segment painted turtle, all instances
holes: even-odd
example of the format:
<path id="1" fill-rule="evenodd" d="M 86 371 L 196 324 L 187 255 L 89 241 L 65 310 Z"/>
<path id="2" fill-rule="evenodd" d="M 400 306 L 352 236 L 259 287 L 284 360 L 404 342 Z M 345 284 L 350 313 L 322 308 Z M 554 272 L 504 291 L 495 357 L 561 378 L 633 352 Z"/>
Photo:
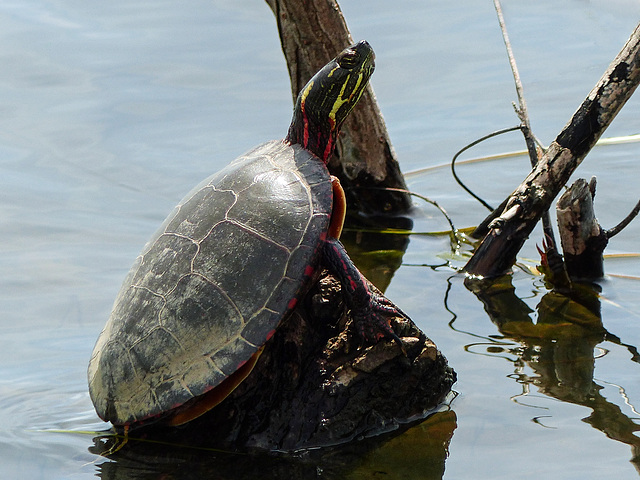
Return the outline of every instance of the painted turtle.
<path id="1" fill-rule="evenodd" d="M 88 369 L 90 395 L 100 418 L 124 428 L 160 418 L 177 425 L 198 416 L 225 397 L 248 375 L 265 343 L 308 288 L 313 271 L 320 261 L 341 279 L 347 302 L 359 324 L 358 332 L 369 342 L 385 336 L 399 340 L 380 312 L 396 312 L 386 298 L 373 293 L 337 239 L 344 219 L 343 192 L 325 167 L 333 151 L 339 128 L 362 94 L 374 69 L 374 52 L 364 40 L 344 50 L 313 77 L 299 94 L 287 138 L 259 145 L 201 183 L 182 200 L 143 249 L 124 282 L 107 323 L 97 341 Z"/>

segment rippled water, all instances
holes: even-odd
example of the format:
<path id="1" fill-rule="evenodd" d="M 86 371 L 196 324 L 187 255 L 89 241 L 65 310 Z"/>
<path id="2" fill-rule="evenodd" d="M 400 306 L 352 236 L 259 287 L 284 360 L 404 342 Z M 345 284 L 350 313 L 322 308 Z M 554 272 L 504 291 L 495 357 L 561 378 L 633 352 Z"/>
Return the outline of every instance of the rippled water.
<path id="1" fill-rule="evenodd" d="M 87 393 L 86 367 L 93 344 L 107 317 L 115 294 L 134 257 L 171 208 L 195 183 L 259 142 L 284 136 L 291 110 L 289 84 L 272 13 L 261 1 L 126 2 L 119 0 L 106 3 L 65 0 L 25 0 L 0 3 L 0 382 L 0 478 L 107 478 L 132 476 L 92 452 L 93 432 L 106 427 L 96 416 Z M 430 269 L 409 264 L 439 264 L 448 251 L 447 237 L 414 236 L 387 292 L 437 343 L 458 373 L 452 419 L 415 429 L 389 443 L 382 453 L 363 457 L 347 476 L 371 479 L 373 469 L 387 471 L 385 478 L 438 478 L 437 453 L 427 439 L 447 439 L 453 429 L 444 478 L 637 478 L 639 440 L 632 432 L 640 414 L 640 367 L 625 344 L 640 347 L 640 260 L 636 257 L 607 258 L 600 305 L 608 340 L 579 338 L 566 344 L 510 335 L 512 325 L 493 324 L 480 303 L 450 268 Z M 342 7 L 355 38 L 367 38 L 377 51 L 377 69 L 372 82 L 404 172 L 446 164 L 455 151 L 481 135 L 517 123 L 510 104 L 516 98 L 491 2 L 344 1 Z M 640 5 L 632 0 L 505 2 L 504 10 L 524 83 L 534 131 L 546 143 L 552 140 L 622 46 L 640 18 Z M 638 200 L 638 143 L 595 148 L 579 169 L 580 176 L 598 175 L 596 210 L 604 227 L 614 226 Z M 486 213 L 455 186 L 446 167 L 407 177 L 412 189 L 440 202 L 460 228 L 477 224 Z M 461 167 L 460 174 L 491 203 L 498 204 L 527 173 L 527 159 L 519 157 Z M 639 97 L 628 103 L 605 135 L 618 136 L 640 133 Z M 519 296 L 533 311 L 546 292 L 539 280 L 519 270 L 512 281 Z M 638 220 L 610 243 L 608 254 L 640 253 Z M 447 228 L 442 218 L 432 207 L 417 202 L 416 231 L 431 232 Z M 475 148 L 468 157 L 524 148 L 516 133 Z M 520 255 L 523 264 L 535 264 L 537 232 Z M 193 462 L 187 471 L 205 471 Z"/>

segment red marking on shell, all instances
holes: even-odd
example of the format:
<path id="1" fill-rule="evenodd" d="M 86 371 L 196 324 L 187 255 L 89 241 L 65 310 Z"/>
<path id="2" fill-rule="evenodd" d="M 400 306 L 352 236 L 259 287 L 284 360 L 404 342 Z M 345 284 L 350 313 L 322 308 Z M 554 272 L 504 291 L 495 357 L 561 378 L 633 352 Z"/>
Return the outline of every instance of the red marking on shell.
<path id="1" fill-rule="evenodd" d="M 275 329 L 271 330 L 271 331 L 267 333 L 266 337 L 266 341 L 267 341 L 272 337 L 275 332 Z"/>
<path id="2" fill-rule="evenodd" d="M 309 265 L 305 268 L 304 276 L 311 276 L 315 270 L 313 266 Z"/>
<path id="3" fill-rule="evenodd" d="M 290 300 L 288 306 L 286 307 L 290 310 L 294 309 L 297 304 L 298 299 L 294 297 Z"/>

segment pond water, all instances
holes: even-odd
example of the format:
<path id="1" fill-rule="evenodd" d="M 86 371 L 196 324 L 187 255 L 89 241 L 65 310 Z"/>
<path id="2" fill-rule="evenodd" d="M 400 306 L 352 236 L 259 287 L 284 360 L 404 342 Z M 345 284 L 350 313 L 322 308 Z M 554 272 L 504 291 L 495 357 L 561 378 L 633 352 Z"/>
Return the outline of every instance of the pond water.
<path id="1" fill-rule="evenodd" d="M 94 432 L 106 429 L 93 410 L 87 391 L 85 366 L 124 276 L 144 243 L 177 201 L 198 181 L 259 142 L 284 136 L 292 112 L 288 79 L 272 14 L 263 1 L 143 1 L 9 0 L 0 3 L 0 456 L 0 479 L 221 477 L 214 457 L 193 456 L 162 467 L 136 457 L 118 463 L 93 454 Z M 483 478 L 638 478 L 639 470 L 640 364 L 628 346 L 640 347 L 640 220 L 610 241 L 599 303 L 606 336 L 576 335 L 550 339 L 539 332 L 522 337 L 506 317 L 491 318 L 452 267 L 427 268 L 416 264 L 441 264 L 450 252 L 447 236 L 414 235 L 386 293 L 437 343 L 459 375 L 451 410 L 440 413 L 331 476 L 331 464 L 310 466 L 311 478 L 442 478 Z M 518 123 L 510 104 L 516 98 L 492 2 L 473 0 L 447 2 L 344 0 L 341 5 L 355 39 L 366 38 L 377 51 L 377 69 L 372 81 L 403 171 L 430 170 L 406 176 L 411 189 L 440 202 L 460 228 L 477 224 L 487 213 L 455 185 L 445 165 L 457 150 L 483 134 Z M 640 5 L 636 0 L 505 2 L 504 11 L 523 82 L 535 134 L 546 144 L 553 139 L 623 45 L 640 18 Z M 615 225 L 638 201 L 639 143 L 625 143 L 594 148 L 577 173 L 598 178 L 597 213 L 605 229 Z M 460 175 L 490 203 L 498 204 L 526 175 L 528 160 L 522 156 L 461 166 Z M 549 298 L 540 278 L 518 268 L 511 281 L 522 303 L 513 314 L 543 320 L 536 307 Z M 640 99 L 635 95 L 604 136 L 640 134 Z M 448 225 L 432 206 L 416 201 L 415 232 L 442 232 Z M 524 146 L 516 133 L 477 146 L 467 157 L 520 150 Z M 541 236 L 537 230 L 519 256 L 523 265 L 535 265 Z M 289 467 L 281 465 L 260 478 L 282 478 Z"/>

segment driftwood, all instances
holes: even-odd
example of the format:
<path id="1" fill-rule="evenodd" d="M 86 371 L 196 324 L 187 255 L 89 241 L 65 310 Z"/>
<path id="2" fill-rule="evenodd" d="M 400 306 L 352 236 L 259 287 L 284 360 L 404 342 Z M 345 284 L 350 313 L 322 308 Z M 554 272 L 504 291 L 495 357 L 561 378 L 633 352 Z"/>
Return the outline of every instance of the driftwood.
<path id="1" fill-rule="evenodd" d="M 151 426 L 130 433 L 131 439 L 147 437 L 180 445 L 192 445 L 234 449 L 294 451 L 299 449 L 342 444 L 352 440 L 392 431 L 410 421 L 423 418 L 440 404 L 449 393 L 456 376 L 434 344 L 407 318 L 392 318 L 391 324 L 406 350 L 406 356 L 395 342 L 384 339 L 373 345 L 360 345 L 351 327 L 351 321 L 341 301 L 341 285 L 325 272 L 292 315 L 284 321 L 266 345 L 253 371 L 230 396 L 206 414 L 180 427 Z"/>
<path id="2" fill-rule="evenodd" d="M 549 147 L 532 171 L 516 190 L 477 228 L 477 235 L 485 236 L 464 269 L 470 274 L 488 277 L 498 276 L 510 270 L 520 249 L 539 220 L 579 165 L 632 94 L 640 82 L 640 25 L 638 25 L 624 47 L 569 122 Z"/>
<path id="3" fill-rule="evenodd" d="M 410 197 L 405 193 L 380 190 L 386 187 L 407 189 L 373 91 L 370 84 L 356 107 L 343 126 L 337 148 L 329 165 L 330 172 L 339 178 L 346 191 L 348 208 L 352 211 L 371 213 L 405 213 L 411 206 Z M 292 94 L 294 102 L 300 90 L 317 70 L 353 41 L 339 6 L 335 0 L 311 0 L 303 2 L 296 0 L 265 0 L 275 14 L 282 47 L 290 74 Z"/>

